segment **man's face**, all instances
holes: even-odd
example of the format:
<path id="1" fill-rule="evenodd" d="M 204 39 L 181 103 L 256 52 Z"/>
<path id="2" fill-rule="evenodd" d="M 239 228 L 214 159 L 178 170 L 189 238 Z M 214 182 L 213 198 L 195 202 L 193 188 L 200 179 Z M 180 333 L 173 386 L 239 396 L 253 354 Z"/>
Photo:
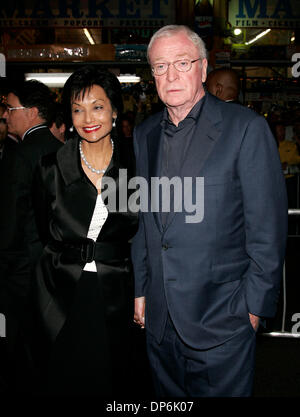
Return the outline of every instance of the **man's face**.
<path id="1" fill-rule="evenodd" d="M 122 132 L 125 138 L 126 137 L 132 137 L 132 128 L 128 120 L 124 119 L 123 121 L 122 119 Z"/>
<path id="2" fill-rule="evenodd" d="M 171 107 L 178 108 L 184 111 L 189 112 L 196 103 L 202 98 L 205 93 L 202 83 L 206 80 L 207 59 L 203 59 L 193 63 L 190 70 L 186 72 L 181 72 L 175 69 L 174 65 L 169 65 L 167 72 L 165 74 L 155 77 L 156 86 L 159 97 L 164 102 L 167 107 Z M 170 37 L 163 37 L 155 40 L 149 52 L 149 57 L 151 66 L 158 63 L 172 63 L 181 59 L 187 59 L 194 60 L 199 58 L 199 51 L 190 39 L 189 40 L 184 32 L 180 32 Z"/>
<path id="3" fill-rule="evenodd" d="M 7 120 L 8 130 L 12 133 L 22 137 L 23 135 L 30 126 L 27 115 L 28 109 L 22 108 L 23 109 L 8 110 L 4 113 Z M 7 97 L 7 104 L 8 108 L 23 107 L 19 100 L 17 96 L 10 92 Z"/>
<path id="4" fill-rule="evenodd" d="M 8 129 L 7 127 L 6 120 L 3 116 L 5 112 L 6 111 L 2 108 L 0 108 L 0 142 L 6 138 Z"/>

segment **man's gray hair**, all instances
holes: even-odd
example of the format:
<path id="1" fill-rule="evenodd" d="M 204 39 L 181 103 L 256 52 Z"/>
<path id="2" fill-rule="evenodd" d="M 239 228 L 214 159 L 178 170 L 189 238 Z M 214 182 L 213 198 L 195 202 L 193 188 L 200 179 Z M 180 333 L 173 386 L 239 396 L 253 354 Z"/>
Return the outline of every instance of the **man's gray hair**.
<path id="1" fill-rule="evenodd" d="M 159 38 L 166 37 L 170 37 L 179 33 L 184 32 L 188 38 L 195 45 L 199 52 L 199 57 L 203 59 L 207 57 L 207 52 L 204 41 L 198 36 L 198 34 L 193 31 L 188 27 L 183 25 L 168 25 L 161 28 L 156 32 L 152 36 L 148 45 L 147 52 L 147 59 L 150 64 L 149 55 L 153 42 Z"/>

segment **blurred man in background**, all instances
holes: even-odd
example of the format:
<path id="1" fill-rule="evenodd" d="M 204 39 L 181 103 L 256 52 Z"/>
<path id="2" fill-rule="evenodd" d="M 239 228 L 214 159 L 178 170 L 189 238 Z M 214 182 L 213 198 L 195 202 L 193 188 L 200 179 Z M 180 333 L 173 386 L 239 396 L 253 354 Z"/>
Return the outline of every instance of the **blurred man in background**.
<path id="1" fill-rule="evenodd" d="M 206 87 L 209 92 L 217 97 L 222 100 L 228 102 L 234 102 L 239 103 L 240 85 L 240 81 L 236 72 L 229 68 L 218 68 L 208 73 L 206 83 Z"/>
<path id="2" fill-rule="evenodd" d="M 53 136 L 48 127 L 53 117 L 53 97 L 49 87 L 39 82 L 34 80 L 14 84 L 8 87 L 7 96 L 7 106 L 2 115 L 2 119 L 6 119 L 8 131 L 20 138 L 21 142 L 17 144 L 10 138 L 5 139 L 1 164 L 0 183 L 0 312 L 6 318 L 6 336 L 4 342 L 2 359 L 5 363 L 5 368 L 1 367 L 3 383 L 1 388 L 6 392 L 11 393 L 29 390 L 33 367 L 28 336 L 30 331 L 29 306 L 28 299 L 30 292 L 32 273 L 36 261 L 40 255 L 42 248 L 37 231 L 34 216 L 31 197 L 32 182 L 35 168 L 41 156 L 56 151 L 62 144 Z"/>
<path id="3" fill-rule="evenodd" d="M 64 143 L 66 139 L 65 136 L 66 130 L 66 126 L 64 118 L 63 109 L 61 103 L 55 102 L 54 109 L 53 121 L 51 125 L 50 126 L 50 130 L 53 135 L 60 141 Z"/>

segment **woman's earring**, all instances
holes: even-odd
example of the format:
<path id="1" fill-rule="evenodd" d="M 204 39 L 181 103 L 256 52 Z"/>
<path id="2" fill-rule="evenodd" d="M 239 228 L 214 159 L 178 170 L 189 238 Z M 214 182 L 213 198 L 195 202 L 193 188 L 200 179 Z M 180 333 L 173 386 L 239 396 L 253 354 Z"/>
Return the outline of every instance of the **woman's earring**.
<path id="1" fill-rule="evenodd" d="M 116 127 L 116 118 L 113 119 L 112 127 Z"/>
<path id="2" fill-rule="evenodd" d="M 74 128 L 72 125 L 69 129 L 70 132 L 73 132 Z"/>

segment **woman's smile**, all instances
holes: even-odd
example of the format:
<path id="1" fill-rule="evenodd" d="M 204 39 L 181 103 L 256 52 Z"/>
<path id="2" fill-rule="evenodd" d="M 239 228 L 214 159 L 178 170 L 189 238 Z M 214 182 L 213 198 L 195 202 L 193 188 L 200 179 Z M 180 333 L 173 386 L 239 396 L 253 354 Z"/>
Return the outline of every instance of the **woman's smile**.
<path id="1" fill-rule="evenodd" d="M 82 128 L 85 133 L 89 133 L 97 131 L 103 126 L 101 125 L 97 125 L 93 126 L 86 126 Z"/>

